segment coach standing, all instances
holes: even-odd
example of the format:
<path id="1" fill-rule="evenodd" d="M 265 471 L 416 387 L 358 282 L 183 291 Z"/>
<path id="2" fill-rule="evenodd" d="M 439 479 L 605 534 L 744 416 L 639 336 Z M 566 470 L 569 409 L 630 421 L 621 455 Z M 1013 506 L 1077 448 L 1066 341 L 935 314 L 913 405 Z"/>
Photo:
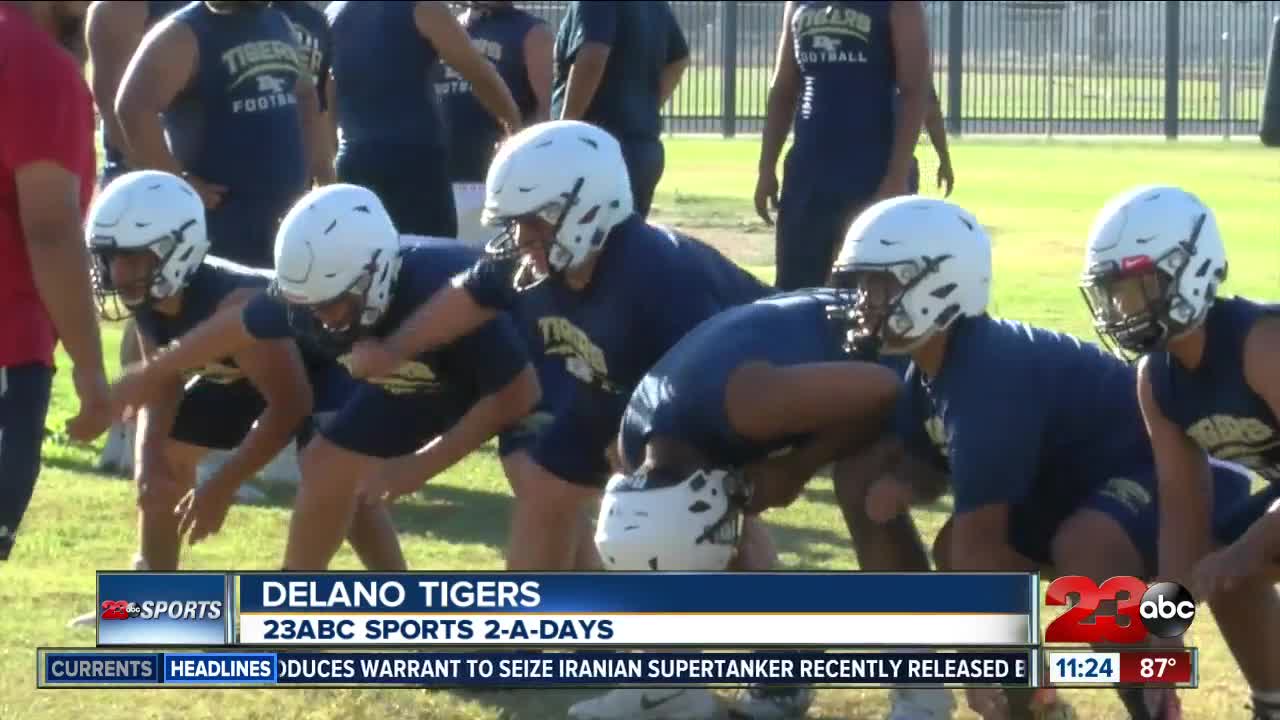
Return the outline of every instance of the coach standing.
<path id="1" fill-rule="evenodd" d="M 127 70 L 116 101 L 117 116 L 126 137 L 130 161 L 139 169 L 153 169 L 183 176 L 201 196 L 206 208 L 213 255 L 255 268 L 271 268 L 275 231 L 279 220 L 307 189 L 318 149 L 314 145 L 319 102 L 314 85 L 303 61 L 290 20 L 266 2 L 208 0 L 189 4 L 163 20 L 147 34 Z"/>
<path id="2" fill-rule="evenodd" d="M 53 374 L 55 346 L 60 338 L 73 362 L 73 384 L 80 401 L 80 413 L 66 425 L 72 439 L 89 439 L 81 429 L 102 427 L 108 410 L 102 350 L 92 297 L 82 219 L 92 196 L 96 170 L 92 97 L 82 75 L 84 22 L 89 2 L 0 2 L 0 169 L 0 560 L 8 559 L 38 476 Z"/>
<path id="3" fill-rule="evenodd" d="M 492 63 L 512 94 L 525 126 L 548 119 L 550 91 L 553 37 L 546 23 L 508 1 L 469 2 L 469 8 L 459 19 L 478 51 Z M 478 246 L 494 236 L 494 231 L 481 224 L 480 217 L 484 201 L 484 181 L 497 144 L 502 136 L 502 129 L 473 93 L 471 84 L 446 64 L 443 78 L 436 86 L 444 111 L 449 136 L 448 159 L 458 225 L 457 238 Z"/>
<path id="4" fill-rule="evenodd" d="M 923 6 L 916 0 L 870 2 L 788 2 L 784 10 L 783 27 L 762 140 L 755 204 L 761 218 L 772 225 L 768 205 L 771 200 L 778 211 L 776 234 L 777 287 L 783 291 L 824 285 L 846 229 L 862 209 L 881 199 L 907 194 L 912 159 L 921 128 L 929 94 L 929 60 Z M 776 165 L 794 118 L 795 140 L 786 160 L 780 203 Z"/>
<path id="5" fill-rule="evenodd" d="M 632 187 L 635 210 L 647 217 L 655 190 L 664 170 L 665 156 L 661 139 L 661 107 L 669 100 L 689 63 L 688 44 L 668 2 L 661 0 L 633 0 L 622 2 L 591 0 L 587 2 L 570 2 L 556 38 L 553 90 L 553 116 L 592 123 L 611 133 L 621 144 Z"/>
<path id="6" fill-rule="evenodd" d="M 441 60 L 472 85 L 472 92 L 507 135 L 521 128 L 520 111 L 495 67 L 472 46 L 470 38 L 444 2 L 380 0 L 339 1 L 331 4 L 326 11 L 334 40 L 333 70 L 329 92 L 341 135 L 335 164 L 339 181 L 367 187 L 379 196 L 400 233 L 453 238 L 457 236 L 457 218 L 447 164 L 446 133 L 435 86 Z"/>

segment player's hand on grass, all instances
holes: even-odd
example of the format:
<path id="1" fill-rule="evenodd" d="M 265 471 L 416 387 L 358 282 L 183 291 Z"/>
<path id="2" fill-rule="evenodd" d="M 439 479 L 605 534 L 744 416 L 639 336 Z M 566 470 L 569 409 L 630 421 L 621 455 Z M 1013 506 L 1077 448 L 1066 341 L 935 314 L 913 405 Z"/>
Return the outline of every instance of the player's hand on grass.
<path id="1" fill-rule="evenodd" d="M 769 211 L 777 212 L 779 201 L 779 184 L 776 171 L 763 171 L 759 173 L 754 197 L 755 207 L 758 215 L 766 225 L 772 226 L 774 222 Z"/>
<path id="2" fill-rule="evenodd" d="M 70 438 L 77 442 L 87 442 L 99 436 L 109 428 L 113 420 L 107 382 L 102 368 L 76 366 L 73 370 L 73 383 L 79 402 L 78 414 L 66 421 L 65 430 Z"/>
<path id="3" fill-rule="evenodd" d="M 386 460 L 378 464 L 378 469 L 364 478 L 360 492 L 364 500 L 369 503 L 392 502 L 400 497 L 414 493 L 427 483 L 435 474 L 432 468 L 431 456 L 427 450 L 421 450 L 415 453 Z"/>
<path id="4" fill-rule="evenodd" d="M 954 170 L 949 160 L 940 161 L 936 177 L 937 187 L 942 190 L 945 185 L 944 197 L 949 197 L 952 193 L 955 182 Z"/>
<path id="5" fill-rule="evenodd" d="M 350 373 L 355 379 L 365 380 L 391 374 L 402 363 L 396 355 L 384 342 L 376 339 L 364 339 L 356 343 L 351 350 L 348 367 Z"/>
<path id="6" fill-rule="evenodd" d="M 179 516 L 179 537 L 188 535 L 188 542 L 193 545 L 220 531 L 234 501 L 238 486 L 223 480 L 217 474 L 199 487 L 189 491 L 174 509 L 175 515 Z"/>

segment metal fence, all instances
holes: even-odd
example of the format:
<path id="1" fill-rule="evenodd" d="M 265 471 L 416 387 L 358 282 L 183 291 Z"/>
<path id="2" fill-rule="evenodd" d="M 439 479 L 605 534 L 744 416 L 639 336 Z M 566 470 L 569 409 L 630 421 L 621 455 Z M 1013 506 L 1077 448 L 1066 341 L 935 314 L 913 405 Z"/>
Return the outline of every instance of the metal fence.
<path id="1" fill-rule="evenodd" d="M 1280 16 L 1280 2 L 1217 2 L 1205 0 L 1129 0 L 1114 2 L 953 0 L 926 3 L 935 82 L 951 134 L 1020 134 L 1231 135 L 1256 133 L 1262 106 L 1265 66 L 1273 16 Z M 669 133 L 758 133 L 763 125 L 768 86 L 781 28 L 782 2 L 690 1 L 671 2 L 690 43 L 693 63 L 664 113 Z M 558 26 L 566 2 L 517 2 Z"/>

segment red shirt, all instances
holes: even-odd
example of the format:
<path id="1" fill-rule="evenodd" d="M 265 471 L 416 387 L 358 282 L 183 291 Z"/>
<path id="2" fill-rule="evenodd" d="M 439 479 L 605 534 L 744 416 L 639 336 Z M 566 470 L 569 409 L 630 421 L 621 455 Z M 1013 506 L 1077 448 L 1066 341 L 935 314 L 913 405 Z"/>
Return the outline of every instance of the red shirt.
<path id="1" fill-rule="evenodd" d="M 0 4 L 0 113 L 0 367 L 37 363 L 52 365 L 58 335 L 35 288 L 20 217 L 15 182 L 15 171 L 38 161 L 51 161 L 76 174 L 80 180 L 81 213 L 86 213 L 93 194 L 96 169 L 92 97 L 77 61 L 28 15 L 7 4 Z"/>

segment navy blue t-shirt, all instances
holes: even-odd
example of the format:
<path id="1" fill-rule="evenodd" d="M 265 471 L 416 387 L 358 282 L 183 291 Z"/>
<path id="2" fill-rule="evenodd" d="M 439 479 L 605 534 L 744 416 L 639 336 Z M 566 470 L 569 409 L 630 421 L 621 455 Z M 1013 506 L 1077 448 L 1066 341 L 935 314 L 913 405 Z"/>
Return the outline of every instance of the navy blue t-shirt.
<path id="1" fill-rule="evenodd" d="M 1213 457 L 1241 465 L 1255 471 L 1274 484 L 1280 484 L 1280 422 L 1266 401 L 1249 386 L 1244 376 L 1244 350 L 1248 334 L 1260 318 L 1280 316 L 1280 305 L 1264 305 L 1241 298 L 1220 299 L 1210 308 L 1205 322 L 1206 340 L 1200 365 L 1194 370 L 1185 369 L 1169 353 L 1155 353 L 1147 358 L 1152 393 L 1163 414 L 1186 432 L 1195 443 Z"/>
<path id="2" fill-rule="evenodd" d="M 846 360 L 843 332 L 828 319 L 828 309 L 838 302 L 833 292 L 808 290 L 771 297 L 727 310 L 703 322 L 668 351 L 641 380 L 629 402 L 621 426 L 622 455 L 626 464 L 633 469 L 643 464 L 647 444 L 652 437 L 666 437 L 684 441 L 701 452 L 711 464 L 724 467 L 742 467 L 804 440 L 801 435 L 765 443 L 748 440 L 732 429 L 727 415 L 725 391 L 730 375 L 738 368 L 753 361 L 785 366 Z"/>
<path id="3" fill-rule="evenodd" d="M 437 103 L 434 80 L 438 71 L 438 54 L 429 41 L 419 32 L 415 20 L 416 3 L 396 0 L 338 0 L 325 10 L 333 36 L 333 76 L 336 83 L 338 125 L 342 130 L 339 153 L 346 154 L 361 145 L 442 148 L 445 140 L 441 113 Z"/>
<path id="4" fill-rule="evenodd" d="M 192 274 L 183 290 L 178 315 L 170 316 L 156 311 L 150 306 L 140 308 L 135 315 L 136 324 L 140 332 L 156 347 L 161 347 L 179 338 L 214 315 L 223 301 L 234 292 L 241 289 L 264 290 L 273 276 L 268 272 L 255 270 L 213 257 L 207 257 L 201 266 Z M 230 383 L 243 380 L 244 376 L 232 358 L 227 357 L 189 374 L 199 375 L 207 382 Z"/>
<path id="5" fill-rule="evenodd" d="M 503 314 L 447 346 L 420 354 L 389 375 L 367 381 L 394 395 L 417 395 L 430 398 L 433 412 L 456 415 L 482 398 L 505 387 L 529 364 L 528 350 L 511 319 Z M 453 277 L 476 263 L 480 250 L 452 241 L 408 242 L 401 249 L 401 266 L 393 287 L 391 303 L 372 335 L 381 338 L 391 334 Z M 289 309 L 274 297 L 264 294 L 250 302 L 245 311 L 243 322 L 252 336 L 263 339 L 289 336 L 298 333 L 298 322 L 291 320 Z M 349 348 L 337 349 L 340 363 L 346 364 Z"/>
<path id="6" fill-rule="evenodd" d="M 569 71 L 579 50 L 588 41 L 610 46 L 610 53 L 598 87 L 582 119 L 607 130 L 622 142 L 637 140 L 658 140 L 662 129 L 660 114 L 660 77 L 665 66 L 689 56 L 687 41 L 668 2 L 590 0 L 586 2 L 570 2 L 557 34 L 555 45 L 552 105 L 552 117 L 560 117 L 565 100 Z"/>
<path id="7" fill-rule="evenodd" d="M 106 184 L 116 177 L 129 171 L 122 151 L 118 149 L 116 142 L 105 124 L 102 128 L 102 140 L 104 160 L 102 175 L 102 184 Z M 148 29 L 158 21 L 177 9 L 187 4 L 186 0 L 146 0 L 147 12 L 144 24 L 144 29 Z M 115 98 L 100 98 L 109 103 L 113 103 Z"/>
<path id="8" fill-rule="evenodd" d="M 991 504 L 1018 504 L 1032 498 L 1061 507 L 1073 507 L 1111 478 L 1151 468 L 1153 460 L 1137 400 L 1135 369 L 1096 346 L 1059 333 L 985 315 L 956 320 L 948 339 L 943 366 L 937 377 L 927 380 L 917 366 L 910 367 L 895 419 L 898 432 L 919 455 L 945 458 L 952 478 L 956 513 L 970 512 Z M 915 442 L 926 437 L 931 447 L 922 448 Z"/>
<path id="9" fill-rule="evenodd" d="M 292 24 L 282 12 L 269 7 L 226 14 L 213 13 L 204 2 L 193 2 L 164 20 L 187 24 L 196 38 L 199 62 L 195 78 L 162 116 L 172 150 L 183 168 L 202 180 L 227 187 L 219 205 L 206 212 L 214 254 L 255 267 L 270 268 L 273 237 L 278 221 L 305 190 L 308 174 L 297 94 L 299 77 L 308 72 L 303 65 Z"/>
<path id="10" fill-rule="evenodd" d="M 791 22 L 795 58 L 804 88 L 794 118 L 794 140 L 786 161 L 784 183 L 787 196 L 819 191 L 827 194 L 860 196 L 875 191 L 887 170 L 894 136 L 897 83 L 890 27 L 891 2 L 849 2 L 819 1 L 798 3 Z"/>
<path id="11" fill-rule="evenodd" d="M 574 411 L 615 430 L 631 393 L 644 374 L 692 328 L 723 309 L 750 302 L 772 293 L 772 289 L 707 245 L 665 228 L 649 225 L 636 214 L 611 230 L 589 286 L 577 293 L 553 278 L 522 292 L 515 290 L 512 279 L 517 260 L 484 260 L 471 269 L 461 281 L 479 305 L 512 312 L 545 362 L 554 362 L 576 381 Z"/>
<path id="12" fill-rule="evenodd" d="M 271 5 L 284 13 L 292 23 L 304 66 L 309 73 L 317 89 L 321 112 L 327 110 L 326 88 L 332 62 L 332 36 L 325 14 L 310 3 L 303 0 L 274 0 Z"/>
<path id="13" fill-rule="evenodd" d="M 474 94 L 470 83 L 447 64 L 443 66 L 443 79 L 436 84 L 449 132 L 449 155 L 450 178 L 452 182 L 483 182 L 502 132 L 497 122 Z M 493 65 L 509 89 L 526 125 L 533 124 L 537 105 L 537 96 L 529 81 L 524 49 L 526 35 L 543 20 L 515 7 L 500 7 L 481 11 L 472 8 L 466 27 L 474 45 Z"/>

